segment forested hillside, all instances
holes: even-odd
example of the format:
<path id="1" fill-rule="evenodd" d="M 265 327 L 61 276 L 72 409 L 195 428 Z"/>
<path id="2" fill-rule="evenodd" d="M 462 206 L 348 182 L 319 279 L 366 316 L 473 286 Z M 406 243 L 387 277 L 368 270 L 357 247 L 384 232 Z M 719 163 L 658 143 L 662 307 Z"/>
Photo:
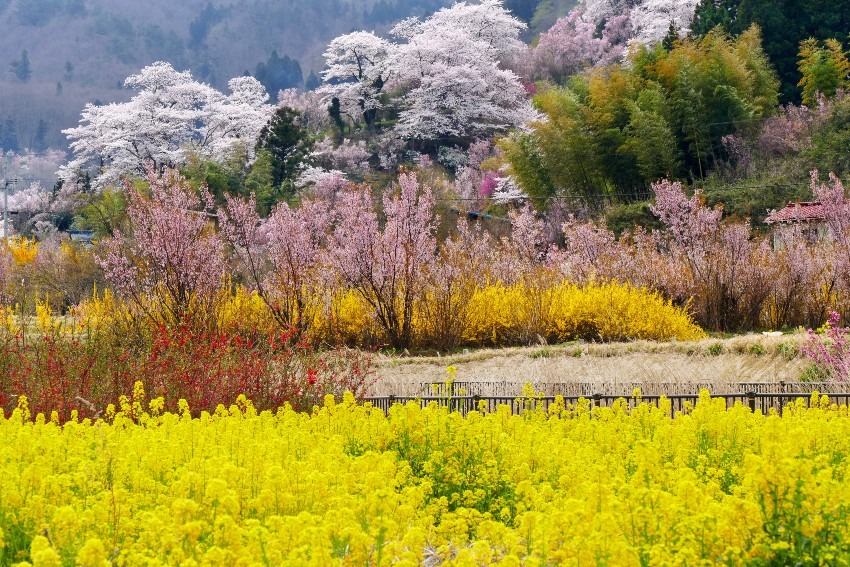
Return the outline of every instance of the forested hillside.
<path id="1" fill-rule="evenodd" d="M 122 84 L 126 77 L 158 59 L 168 61 L 178 70 L 190 69 L 196 78 L 222 89 L 230 78 L 246 73 L 265 75 L 263 82 L 272 94 L 280 88 L 303 87 L 312 72 L 322 72 L 321 54 L 332 37 L 357 29 L 373 29 L 381 33 L 396 21 L 409 16 L 422 16 L 451 3 L 447 0 L 201 0 L 133 2 L 128 0 L 0 0 L 0 119 L 5 126 L 0 134 L 0 145 L 5 149 L 67 147 L 67 141 L 59 130 L 75 125 L 85 102 L 125 100 L 129 97 Z"/>

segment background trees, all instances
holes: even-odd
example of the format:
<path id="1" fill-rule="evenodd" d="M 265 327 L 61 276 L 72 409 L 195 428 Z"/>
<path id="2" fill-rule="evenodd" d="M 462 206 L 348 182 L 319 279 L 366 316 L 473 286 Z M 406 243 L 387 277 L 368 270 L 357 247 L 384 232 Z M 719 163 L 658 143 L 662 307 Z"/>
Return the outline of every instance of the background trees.
<path id="1" fill-rule="evenodd" d="M 662 177 L 697 180 L 703 179 L 713 165 L 725 155 L 722 138 L 739 130 L 747 130 L 753 122 L 771 114 L 776 105 L 778 84 L 761 47 L 758 30 L 754 28 L 734 39 L 716 30 L 700 40 L 682 40 L 669 51 L 660 46 L 635 48 L 630 56 L 630 65 L 599 68 L 573 78 L 569 87 L 553 88 L 538 95 L 535 102 L 547 119 L 533 124 L 530 133 L 517 132 L 500 143 L 512 171 L 521 186 L 541 205 L 549 198 L 556 195 L 591 198 L 595 195 L 631 195 L 638 199 L 645 193 L 650 183 Z"/>
<path id="2" fill-rule="evenodd" d="M 693 28 L 695 34 L 704 35 L 720 24 L 727 32 L 737 36 L 755 23 L 762 29 L 765 52 L 777 72 L 780 82 L 781 101 L 785 103 L 801 101 L 801 94 L 798 87 L 797 56 L 800 43 L 810 38 L 822 41 L 828 39 L 845 39 L 850 20 L 850 3 L 846 0 L 783 0 L 779 1 L 767 0 L 702 0 L 696 9 Z"/>
<path id="3" fill-rule="evenodd" d="M 355 32 L 334 39 L 325 54 L 327 68 L 323 75 L 326 84 L 322 88 L 325 102 L 335 110 L 338 101 L 340 111 L 354 124 L 362 122 L 367 129 L 373 129 L 381 112 L 398 117 L 394 132 L 403 139 L 465 143 L 519 126 L 533 115 L 518 77 L 511 71 L 500 66 L 501 61 L 514 56 L 524 47 L 518 35 L 525 25 L 506 11 L 498 0 L 485 0 L 479 4 L 460 4 L 440 10 L 424 20 L 408 19 L 396 25 L 391 32 L 397 42 L 390 42 L 367 32 Z M 384 95 L 387 86 L 392 86 L 392 93 Z M 337 123 L 340 115 L 333 110 Z"/>
<path id="4" fill-rule="evenodd" d="M 189 72 L 178 72 L 168 63 L 158 62 L 129 77 L 124 85 L 139 92 L 131 101 L 100 106 L 89 103 L 82 112 L 81 126 L 64 131 L 70 139 L 74 157 L 62 170 L 61 177 L 67 182 L 72 182 L 78 171 L 94 163 L 99 165 L 93 184 L 98 188 L 117 183 L 121 175 L 129 173 L 142 174 L 149 163 L 157 170 L 183 164 L 187 147 L 209 158 L 224 159 L 241 143 L 252 152 L 255 142 L 274 107 L 265 103 L 267 96 L 262 86 L 252 77 L 240 77 L 230 81 L 231 95 L 225 95 L 204 84 L 194 81 Z"/>
<path id="5" fill-rule="evenodd" d="M 20 82 L 27 82 L 32 75 L 32 71 L 27 50 L 23 50 L 21 53 L 20 58 L 13 61 L 10 66 L 11 67 L 11 71 Z"/>
<path id="6" fill-rule="evenodd" d="M 271 205 L 280 198 L 273 193 L 277 191 L 291 194 L 293 189 L 292 183 L 294 179 L 300 172 L 300 168 L 312 150 L 313 143 L 306 130 L 298 124 L 299 112 L 286 106 L 277 109 L 269 121 L 260 131 L 256 147 L 258 152 L 266 153 L 261 159 L 268 159 L 271 171 L 271 181 L 272 185 L 268 193 L 258 195 L 259 205 L 266 211 L 270 210 Z"/>

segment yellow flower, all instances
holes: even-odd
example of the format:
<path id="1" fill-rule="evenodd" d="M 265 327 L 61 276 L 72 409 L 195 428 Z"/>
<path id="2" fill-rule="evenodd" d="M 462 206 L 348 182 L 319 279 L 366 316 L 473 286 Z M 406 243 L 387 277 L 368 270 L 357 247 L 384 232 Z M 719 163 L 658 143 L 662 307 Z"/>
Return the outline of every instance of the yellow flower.
<path id="1" fill-rule="evenodd" d="M 102 541 L 98 538 L 92 538 L 87 540 L 77 554 L 76 559 L 77 566 L 82 567 L 108 567 L 110 564 L 107 552 Z"/>
<path id="2" fill-rule="evenodd" d="M 40 535 L 33 538 L 30 549 L 30 555 L 33 567 L 61 567 L 62 563 L 59 554 L 51 547 L 49 540 L 45 537 Z"/>

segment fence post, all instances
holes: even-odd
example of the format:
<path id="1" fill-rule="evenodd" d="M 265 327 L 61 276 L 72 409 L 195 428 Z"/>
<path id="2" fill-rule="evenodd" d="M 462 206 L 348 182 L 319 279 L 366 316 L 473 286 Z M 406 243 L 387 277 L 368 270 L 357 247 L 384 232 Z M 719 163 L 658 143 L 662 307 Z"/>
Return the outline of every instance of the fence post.
<path id="1" fill-rule="evenodd" d="M 749 407 L 752 412 L 755 412 L 756 406 L 756 399 L 755 392 L 750 391 L 746 393 L 747 398 Z"/>
<path id="2" fill-rule="evenodd" d="M 388 396 L 388 400 L 386 409 L 386 413 L 388 414 L 391 407 L 394 405 L 395 401 L 395 395 L 391 394 Z"/>
<path id="3" fill-rule="evenodd" d="M 593 403 L 594 407 L 598 407 L 597 408 L 601 406 L 601 398 L 602 398 L 601 394 L 596 393 L 592 395 Z"/>
<path id="4" fill-rule="evenodd" d="M 477 411 L 478 409 L 481 398 L 480 394 L 477 393 L 473 395 L 473 400 L 472 398 L 473 404 L 472 411 Z"/>

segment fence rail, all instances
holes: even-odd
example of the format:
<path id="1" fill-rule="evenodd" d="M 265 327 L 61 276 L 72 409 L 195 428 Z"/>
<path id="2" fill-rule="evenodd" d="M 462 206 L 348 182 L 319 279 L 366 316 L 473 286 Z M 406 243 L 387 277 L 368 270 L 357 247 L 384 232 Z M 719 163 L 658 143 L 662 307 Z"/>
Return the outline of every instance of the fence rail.
<path id="1" fill-rule="evenodd" d="M 712 390 L 718 388 L 717 384 L 707 383 L 637 382 L 605 383 L 585 382 L 569 382 L 559 383 L 531 382 L 535 392 L 550 396 L 581 396 L 588 397 L 595 394 L 631 397 L 635 389 L 639 388 L 644 395 L 693 395 L 703 389 Z M 456 381 L 454 382 L 419 382 L 399 389 L 403 392 L 394 392 L 397 396 L 402 395 L 408 397 L 424 396 L 441 397 L 452 396 L 513 397 L 522 396 L 523 384 L 518 382 Z M 796 393 L 809 394 L 815 391 L 828 394 L 839 393 L 848 388 L 847 384 L 836 382 L 742 382 L 719 386 L 728 389 L 733 393 Z"/>
<path id="2" fill-rule="evenodd" d="M 561 398 L 565 404 L 576 404 L 585 399 L 592 407 L 610 407 L 618 400 L 623 400 L 631 409 L 641 403 L 650 403 L 659 406 L 663 398 L 669 401 L 671 417 L 689 407 L 693 407 L 699 399 L 699 394 L 642 395 L 638 398 L 598 393 L 588 396 L 540 396 L 532 398 L 526 398 L 514 396 L 489 396 L 471 395 L 449 396 L 377 396 L 364 398 L 363 401 L 387 413 L 394 404 L 414 402 L 424 407 L 432 403 L 465 414 L 483 407 L 487 412 L 492 412 L 502 405 L 509 406 L 513 414 L 520 414 L 531 409 L 541 408 L 547 411 L 554 404 L 557 397 Z M 805 400 L 807 407 L 810 402 L 811 393 L 791 392 L 760 392 L 750 391 L 718 394 L 711 394 L 712 399 L 724 399 L 728 407 L 732 407 L 739 403 L 748 407 L 753 411 L 759 410 L 765 414 L 774 409 L 781 413 L 786 406 L 801 399 Z M 839 405 L 850 405 L 850 392 L 828 393 L 830 401 Z"/>

